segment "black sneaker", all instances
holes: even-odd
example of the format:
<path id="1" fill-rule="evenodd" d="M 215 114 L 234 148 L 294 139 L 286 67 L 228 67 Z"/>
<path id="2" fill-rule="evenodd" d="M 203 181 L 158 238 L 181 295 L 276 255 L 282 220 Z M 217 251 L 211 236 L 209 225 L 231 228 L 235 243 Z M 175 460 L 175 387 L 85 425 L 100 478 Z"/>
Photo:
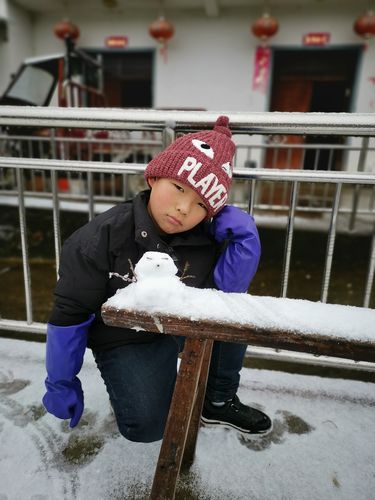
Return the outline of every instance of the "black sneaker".
<path id="1" fill-rule="evenodd" d="M 220 407 L 215 406 L 205 399 L 201 419 L 204 424 L 213 425 L 222 425 L 225 427 L 232 427 L 244 433 L 253 434 L 264 434 L 270 431 L 272 427 L 272 423 L 269 417 L 259 410 L 250 407 L 241 403 L 237 395 L 235 395 L 232 400 L 226 402 L 224 406 Z"/>

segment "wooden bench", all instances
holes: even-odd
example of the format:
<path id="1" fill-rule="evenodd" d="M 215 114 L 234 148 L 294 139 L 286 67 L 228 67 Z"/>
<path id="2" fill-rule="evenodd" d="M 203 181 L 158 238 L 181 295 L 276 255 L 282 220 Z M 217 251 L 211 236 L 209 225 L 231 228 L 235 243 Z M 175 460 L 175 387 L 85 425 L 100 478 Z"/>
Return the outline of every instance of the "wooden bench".
<path id="1" fill-rule="evenodd" d="M 256 346 L 268 347 L 310 353 L 316 355 L 325 355 L 359 361 L 375 362 L 375 341 L 366 341 L 299 332 L 257 327 L 253 325 L 224 324 L 219 322 L 202 320 L 197 321 L 168 315 L 150 315 L 145 313 L 108 307 L 104 305 L 102 309 L 102 316 L 105 323 L 112 326 L 142 329 L 147 331 L 186 337 L 185 344 L 157 465 L 150 496 L 151 500 L 167 500 L 174 499 L 176 486 L 180 469 L 188 469 L 193 462 L 207 380 L 213 341 L 226 341 L 244 343 Z"/>

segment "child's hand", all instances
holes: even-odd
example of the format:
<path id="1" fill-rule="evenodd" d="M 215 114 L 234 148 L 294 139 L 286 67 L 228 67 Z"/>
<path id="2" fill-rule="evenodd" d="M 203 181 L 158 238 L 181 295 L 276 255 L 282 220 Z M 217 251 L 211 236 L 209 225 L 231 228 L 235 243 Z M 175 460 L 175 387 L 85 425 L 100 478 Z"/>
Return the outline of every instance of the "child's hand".
<path id="1" fill-rule="evenodd" d="M 73 428 L 77 425 L 82 415 L 84 407 L 84 398 L 80 380 L 76 376 L 73 381 L 61 381 L 52 383 L 46 380 L 47 393 L 43 396 L 43 404 L 48 412 L 61 419 L 70 419 L 70 427 Z"/>
<path id="2" fill-rule="evenodd" d="M 43 403 L 47 411 L 58 418 L 65 419 L 70 419 L 70 427 L 73 428 L 77 425 L 82 415 L 84 407 L 84 398 L 81 383 L 77 376 L 82 366 L 85 351 L 87 344 L 87 340 L 89 327 L 94 319 L 94 313 L 86 321 L 76 325 L 64 326 L 59 326 L 49 323 L 47 325 L 46 360 L 47 377 L 45 381 L 45 385 L 47 391 L 43 398 Z"/>
<path id="3" fill-rule="evenodd" d="M 255 225 L 252 217 L 242 210 L 234 206 L 226 205 L 213 219 L 211 226 L 213 235 L 218 242 L 222 242 L 227 239 L 235 238 L 247 233 L 252 230 Z"/>
<path id="4" fill-rule="evenodd" d="M 228 240 L 228 245 L 220 256 L 216 264 L 214 271 L 214 281 L 219 290 L 227 292 L 246 292 L 257 269 L 259 261 L 261 250 L 258 232 L 253 217 L 236 207 L 227 205 L 214 218 L 212 224 L 212 233 L 214 237 L 219 243 Z"/>

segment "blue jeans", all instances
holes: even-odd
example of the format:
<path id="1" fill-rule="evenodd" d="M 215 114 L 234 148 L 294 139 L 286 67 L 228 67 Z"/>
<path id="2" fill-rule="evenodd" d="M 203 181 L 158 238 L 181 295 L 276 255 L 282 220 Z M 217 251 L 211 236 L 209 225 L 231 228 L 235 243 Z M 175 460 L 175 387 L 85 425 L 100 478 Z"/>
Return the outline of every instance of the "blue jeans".
<path id="1" fill-rule="evenodd" d="M 176 378 L 178 353 L 183 349 L 184 337 L 161 336 L 156 342 L 140 344 L 129 344 L 94 354 L 96 362 L 106 386 L 115 415 L 119 430 L 123 436 L 132 441 L 143 442 L 150 442 L 162 439 Z M 214 342 L 206 393 L 207 397 L 212 401 L 224 401 L 232 398 L 236 393 L 238 388 L 243 359 L 246 349 L 245 344 Z"/>

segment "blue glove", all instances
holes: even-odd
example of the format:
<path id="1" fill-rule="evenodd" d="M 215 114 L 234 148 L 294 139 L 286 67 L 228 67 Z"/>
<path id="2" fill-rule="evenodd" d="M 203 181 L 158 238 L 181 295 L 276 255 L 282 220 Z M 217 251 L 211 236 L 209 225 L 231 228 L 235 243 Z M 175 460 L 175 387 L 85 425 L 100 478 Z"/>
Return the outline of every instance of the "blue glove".
<path id="1" fill-rule="evenodd" d="M 82 415 L 84 407 L 84 402 L 83 393 L 80 380 L 76 376 L 82 367 L 84 355 L 87 344 L 88 330 L 90 325 L 94 318 L 93 314 L 87 321 L 78 325 L 66 326 L 58 326 L 48 323 L 47 328 L 46 362 L 47 376 L 45 383 L 47 391 L 43 398 L 43 403 L 47 411 L 57 417 L 63 419 L 71 419 L 70 424 L 71 428 L 75 427 L 78 423 Z"/>
<path id="2" fill-rule="evenodd" d="M 211 229 L 213 236 L 219 243 L 227 240 L 227 246 L 217 261 L 214 271 L 214 280 L 218 289 L 227 292 L 246 292 L 256 272 L 260 258 L 261 248 L 258 232 L 253 217 L 236 207 L 227 205 L 213 218 Z"/>

